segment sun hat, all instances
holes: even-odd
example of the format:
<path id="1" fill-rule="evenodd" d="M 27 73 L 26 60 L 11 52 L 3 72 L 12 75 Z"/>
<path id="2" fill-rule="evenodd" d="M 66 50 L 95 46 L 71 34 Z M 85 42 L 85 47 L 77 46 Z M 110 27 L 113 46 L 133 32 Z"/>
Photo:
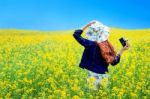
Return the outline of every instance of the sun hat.
<path id="1" fill-rule="evenodd" d="M 109 27 L 105 25 L 104 25 L 100 22 L 99 21 L 95 21 L 95 23 L 90 26 L 86 34 L 87 39 L 90 40 L 100 42 L 106 41 L 108 39 L 109 35 Z"/>

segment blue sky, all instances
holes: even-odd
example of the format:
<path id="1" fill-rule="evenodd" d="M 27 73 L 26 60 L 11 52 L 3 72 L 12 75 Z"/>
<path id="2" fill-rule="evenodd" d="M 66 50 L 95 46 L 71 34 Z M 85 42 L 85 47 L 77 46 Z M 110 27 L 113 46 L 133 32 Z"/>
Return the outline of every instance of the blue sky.
<path id="1" fill-rule="evenodd" d="M 19 29 L 41 30 L 67 30 L 79 28 L 88 22 L 92 20 L 98 20 L 102 22 L 102 23 L 111 27 L 115 27 L 127 29 L 139 29 L 150 28 L 150 14 L 149 12 L 150 8 L 149 3 L 150 5 L 150 0 L 0 0 L 0 29 L 14 28 Z"/>

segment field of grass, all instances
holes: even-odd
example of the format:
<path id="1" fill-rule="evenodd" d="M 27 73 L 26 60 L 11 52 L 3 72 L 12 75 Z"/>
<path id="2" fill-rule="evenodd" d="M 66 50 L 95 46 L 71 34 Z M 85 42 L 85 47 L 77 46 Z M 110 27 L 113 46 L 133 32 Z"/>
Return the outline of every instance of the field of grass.
<path id="1" fill-rule="evenodd" d="M 15 30 L 0 30 L 0 98 L 13 98 L 17 99 L 22 98 L 30 99 L 34 98 L 53 99 L 106 99 L 148 99 L 150 96 L 150 85 L 149 81 L 150 73 L 150 29 L 140 30 L 125 30 L 112 28 L 109 39 L 115 47 L 116 51 L 120 50 L 122 46 L 118 40 L 120 37 L 124 37 L 128 39 L 131 46 L 131 48 L 122 55 L 120 63 L 115 66 L 109 66 L 110 82 L 109 86 L 110 90 L 100 89 L 98 92 L 90 91 L 87 87 L 86 83 L 87 71 L 79 68 L 80 59 L 81 59 L 84 48 L 76 42 L 72 35 L 74 31 L 61 31 L 49 32 L 37 31 Z M 83 34 L 84 38 L 86 36 Z"/>

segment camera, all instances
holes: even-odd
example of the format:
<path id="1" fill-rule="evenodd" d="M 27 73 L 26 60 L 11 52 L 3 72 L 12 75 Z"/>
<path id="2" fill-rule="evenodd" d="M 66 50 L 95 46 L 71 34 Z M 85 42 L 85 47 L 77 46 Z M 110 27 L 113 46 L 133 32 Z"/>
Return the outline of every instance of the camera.
<path id="1" fill-rule="evenodd" d="M 126 38 L 121 37 L 119 40 L 123 47 L 127 44 L 125 43 L 129 40 L 124 39 Z"/>

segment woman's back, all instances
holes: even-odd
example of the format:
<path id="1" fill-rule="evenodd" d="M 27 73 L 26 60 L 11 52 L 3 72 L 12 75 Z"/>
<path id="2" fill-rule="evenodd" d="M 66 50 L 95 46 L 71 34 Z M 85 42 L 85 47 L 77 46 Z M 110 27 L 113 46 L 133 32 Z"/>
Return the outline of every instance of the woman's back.
<path id="1" fill-rule="evenodd" d="M 81 30 L 76 30 L 73 35 L 76 40 L 83 46 L 84 46 L 85 49 L 84 50 L 81 61 L 79 65 L 80 67 L 84 69 L 84 68 L 92 71 L 96 73 L 103 74 L 106 72 L 108 72 L 108 66 L 109 64 L 103 59 L 101 54 L 100 51 L 99 47 L 96 42 L 85 39 L 81 36 L 81 35 L 83 31 Z M 120 57 L 118 55 L 118 58 L 116 60 L 114 64 L 116 64 L 120 61 Z"/>

